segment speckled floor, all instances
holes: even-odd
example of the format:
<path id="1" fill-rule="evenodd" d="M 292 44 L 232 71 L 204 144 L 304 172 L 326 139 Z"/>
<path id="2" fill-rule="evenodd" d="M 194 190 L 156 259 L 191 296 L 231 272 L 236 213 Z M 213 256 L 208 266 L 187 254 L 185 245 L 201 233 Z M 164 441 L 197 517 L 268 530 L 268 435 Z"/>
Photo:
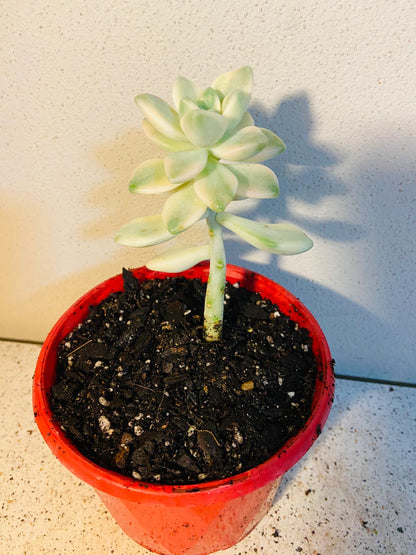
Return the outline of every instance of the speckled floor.
<path id="1" fill-rule="evenodd" d="M 411 555 L 416 554 L 416 389 L 342 380 L 338 380 L 334 407 L 322 435 L 309 452 L 284 478 L 272 510 L 246 539 L 233 548 L 218 553 L 226 555 L 251 555 L 255 553 L 266 555 L 304 553 L 308 555 L 360 555 L 364 553 Z M 40 347 L 36 345 L 0 341 L 0 455 L 0 485 L 1 497 L 0 528 L 0 553 L 10 555 L 68 554 L 125 555 L 145 555 L 151 553 L 134 543 L 117 526 L 92 489 L 75 478 L 54 458 L 35 427 L 31 406 L 31 379 Z"/>

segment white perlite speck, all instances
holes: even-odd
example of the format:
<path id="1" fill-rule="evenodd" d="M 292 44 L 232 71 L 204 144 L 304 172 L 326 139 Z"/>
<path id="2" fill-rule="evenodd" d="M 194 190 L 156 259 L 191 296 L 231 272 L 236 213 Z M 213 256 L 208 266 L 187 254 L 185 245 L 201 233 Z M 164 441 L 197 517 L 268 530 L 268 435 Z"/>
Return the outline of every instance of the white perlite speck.
<path id="1" fill-rule="evenodd" d="M 109 420 L 105 415 L 101 415 L 98 420 L 100 429 L 104 433 L 110 433 L 111 428 L 111 424 Z"/>
<path id="2" fill-rule="evenodd" d="M 244 441 L 244 439 L 240 431 L 236 428 L 235 427 L 234 434 L 234 438 L 235 440 L 238 444 L 242 444 Z"/>

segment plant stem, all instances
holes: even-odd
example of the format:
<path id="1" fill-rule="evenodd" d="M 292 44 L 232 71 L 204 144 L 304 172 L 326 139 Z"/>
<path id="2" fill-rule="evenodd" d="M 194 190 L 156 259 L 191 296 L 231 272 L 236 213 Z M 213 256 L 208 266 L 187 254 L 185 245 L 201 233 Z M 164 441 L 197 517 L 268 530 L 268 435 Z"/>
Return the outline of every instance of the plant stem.
<path id="1" fill-rule="evenodd" d="M 204 339 L 209 342 L 220 340 L 223 322 L 224 298 L 226 273 L 226 259 L 221 227 L 216 220 L 216 213 L 210 210 L 207 218 L 207 222 L 209 235 L 210 267 L 205 299 L 204 320 Z"/>

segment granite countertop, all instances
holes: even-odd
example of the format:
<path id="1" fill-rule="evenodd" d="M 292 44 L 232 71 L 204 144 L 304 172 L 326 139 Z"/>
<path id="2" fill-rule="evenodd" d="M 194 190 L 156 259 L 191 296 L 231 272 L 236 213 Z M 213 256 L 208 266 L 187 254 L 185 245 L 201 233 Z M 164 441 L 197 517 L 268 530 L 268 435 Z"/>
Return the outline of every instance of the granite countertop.
<path id="1" fill-rule="evenodd" d="M 271 511 L 248 537 L 236 546 L 220 553 L 227 555 L 278 554 L 337 555 L 361 555 L 365 553 L 411 555 L 416 554 L 416 389 L 338 379 L 333 409 L 321 436 L 304 458 L 284 477 Z M 1 552 L 10 555 L 68 554 L 125 555 L 145 555 L 151 553 L 134 543 L 119 528 L 92 489 L 69 473 L 53 456 L 41 437 L 34 423 L 31 405 L 31 379 L 40 347 L 32 344 L 2 341 L 0 345 L 0 412 L 1 416 L 0 453 L 0 481 L 1 487 L 0 540 Z"/>

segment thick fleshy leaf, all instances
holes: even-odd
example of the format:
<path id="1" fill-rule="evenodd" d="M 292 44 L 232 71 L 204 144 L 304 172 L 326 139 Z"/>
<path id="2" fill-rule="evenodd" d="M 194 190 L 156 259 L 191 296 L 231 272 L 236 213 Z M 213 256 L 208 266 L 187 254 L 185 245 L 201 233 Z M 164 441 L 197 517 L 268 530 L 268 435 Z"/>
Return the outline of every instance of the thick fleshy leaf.
<path id="1" fill-rule="evenodd" d="M 178 110 L 182 99 L 186 97 L 192 100 L 196 101 L 200 93 L 199 87 L 193 82 L 187 78 L 179 76 L 174 83 L 172 92 L 173 100 L 175 106 Z"/>
<path id="2" fill-rule="evenodd" d="M 145 247 L 161 243 L 173 238 L 172 234 L 170 234 L 160 214 L 153 215 L 136 218 L 119 230 L 115 237 L 116 242 L 124 246 L 137 247 Z"/>
<path id="3" fill-rule="evenodd" d="M 227 130 L 234 129 L 241 120 L 246 111 L 250 101 L 250 95 L 240 90 L 235 89 L 228 94 L 222 101 L 222 114 L 227 118 L 228 122 L 228 126 Z"/>
<path id="4" fill-rule="evenodd" d="M 266 145 L 255 155 L 245 160 L 248 162 L 261 162 L 272 158 L 282 153 L 285 149 L 285 145 L 281 139 L 275 134 L 269 130 L 262 128 L 260 128 L 266 137 L 267 141 Z"/>
<path id="5" fill-rule="evenodd" d="M 180 119 L 189 111 L 192 110 L 198 110 L 199 108 L 198 104 L 193 100 L 187 97 L 184 97 L 180 102 L 178 114 Z"/>
<path id="6" fill-rule="evenodd" d="M 169 232 L 173 235 L 179 234 L 191 226 L 203 216 L 207 210 L 207 206 L 194 191 L 193 182 L 189 184 L 185 185 L 172 194 L 166 201 L 162 211 L 163 220 Z"/>
<path id="7" fill-rule="evenodd" d="M 234 135 L 240 130 L 246 127 L 253 126 L 254 126 L 254 121 L 252 117 L 249 113 L 250 112 L 245 112 L 242 117 L 241 119 L 236 126 L 232 129 L 227 129 L 220 142 L 224 142 Z"/>
<path id="8" fill-rule="evenodd" d="M 254 126 L 254 121 L 251 115 L 247 112 L 245 112 L 242 117 L 238 124 L 232 129 L 227 129 L 222 138 L 221 139 L 221 143 L 225 142 L 226 141 L 234 135 L 241 129 L 246 128 L 244 127 Z"/>
<path id="9" fill-rule="evenodd" d="M 241 129 L 245 127 L 252 126 L 254 126 L 254 120 L 250 113 L 249 112 L 245 112 L 242 117 L 241 119 L 233 131 L 234 133 Z"/>
<path id="10" fill-rule="evenodd" d="M 187 141 L 185 137 L 181 141 L 177 141 L 167 137 L 155 129 L 147 119 L 144 119 L 142 123 L 143 130 L 147 137 L 155 144 L 166 151 L 170 152 L 174 151 L 189 150 L 193 146 Z"/>
<path id="11" fill-rule="evenodd" d="M 236 200 L 247 198 L 276 198 L 279 194 L 279 189 L 278 180 L 272 169 L 260 164 L 254 164 L 241 163 L 237 164 L 223 165 L 237 176 L 238 182 L 238 187 L 236 195 Z"/>
<path id="12" fill-rule="evenodd" d="M 197 194 L 207 206 L 216 212 L 222 212 L 231 201 L 234 200 L 238 185 L 237 177 L 230 171 L 222 165 L 217 163 L 209 162 L 204 170 L 194 181 L 194 187 Z"/>
<path id="13" fill-rule="evenodd" d="M 214 145 L 211 149 L 212 153 L 218 158 L 230 161 L 244 161 L 248 158 L 253 156 L 263 149 L 267 143 L 267 139 L 264 133 L 258 128 L 254 126 L 248 126 L 239 130 L 229 138 Z"/>
<path id="14" fill-rule="evenodd" d="M 253 86 L 253 73 L 252 68 L 248 66 L 244 66 L 244 67 L 224 73 L 215 79 L 212 85 L 213 88 L 221 92 L 222 96 L 224 97 L 234 89 L 238 89 L 250 95 L 251 95 Z"/>
<path id="15" fill-rule="evenodd" d="M 151 194 L 162 193 L 171 190 L 177 186 L 173 183 L 169 181 L 166 175 L 165 170 L 164 160 L 160 158 L 146 160 L 138 166 L 134 172 L 129 184 L 129 189 L 131 193 L 146 194 Z"/>
<path id="16" fill-rule="evenodd" d="M 194 145 L 201 147 L 207 147 L 217 142 L 223 135 L 227 126 L 227 120 L 219 113 L 199 109 L 197 110 L 190 110 L 181 118 L 180 123 L 183 130 L 188 140 Z"/>
<path id="17" fill-rule="evenodd" d="M 171 249 L 153 258 L 146 263 L 147 268 L 154 271 L 159 271 L 173 273 L 184 271 L 205 260 L 209 259 L 209 245 L 203 245 L 201 246 L 182 246 Z"/>
<path id="18" fill-rule="evenodd" d="M 271 253 L 289 255 L 299 254 L 308 250 L 313 246 L 312 240 L 301 230 L 289 224 L 264 224 L 260 223 L 228 213 L 217 214 L 216 220 L 219 224 L 234 232 L 244 240 L 255 247 Z"/>
<path id="19" fill-rule="evenodd" d="M 167 177 L 172 184 L 180 184 L 191 180 L 199 174 L 204 168 L 207 162 L 208 152 L 204 149 L 195 149 L 193 150 L 176 152 L 167 156 L 164 161 L 164 167 Z"/>
<path id="20" fill-rule="evenodd" d="M 205 89 L 202 94 L 198 98 L 197 103 L 200 108 L 207 110 L 212 110 L 220 112 L 221 108 L 221 101 L 219 96 L 217 92 L 211 87 Z"/>
<path id="21" fill-rule="evenodd" d="M 164 135 L 172 139 L 181 141 L 185 139 L 180 127 L 178 114 L 163 100 L 157 96 L 152 94 L 140 94 L 135 98 L 135 102 L 154 128 Z"/>

